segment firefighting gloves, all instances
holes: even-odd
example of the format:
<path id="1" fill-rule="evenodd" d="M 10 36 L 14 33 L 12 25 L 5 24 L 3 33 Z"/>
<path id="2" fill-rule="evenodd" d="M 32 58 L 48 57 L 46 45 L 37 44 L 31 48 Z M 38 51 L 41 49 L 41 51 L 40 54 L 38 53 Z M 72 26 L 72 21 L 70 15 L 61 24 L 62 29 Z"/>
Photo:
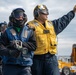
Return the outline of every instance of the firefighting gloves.
<path id="1" fill-rule="evenodd" d="M 23 47 L 22 46 L 22 41 L 18 40 L 16 40 L 15 43 L 15 48 L 22 53 L 22 56 L 26 56 L 27 52 L 28 52 L 28 49 Z"/>
<path id="2" fill-rule="evenodd" d="M 15 49 L 12 50 L 7 48 L 2 45 L 0 45 L 0 55 L 3 56 L 7 56 L 11 57 L 9 56 L 14 57 L 18 57 L 20 52 L 21 51 L 16 50 L 18 49 L 13 50 Z"/>
<path id="3" fill-rule="evenodd" d="M 12 57 L 17 57 L 15 58 L 19 57 L 20 53 L 20 51 L 19 51 L 15 49 L 16 50 L 8 50 L 9 55 Z"/>
<path id="4" fill-rule="evenodd" d="M 3 56 L 4 55 L 5 56 L 18 57 L 19 57 L 21 53 L 24 57 L 26 55 L 28 51 L 27 48 L 23 48 L 22 46 L 22 42 L 17 40 L 12 42 L 11 42 L 9 46 L 7 48 L 2 45 L 0 45 L 0 55 Z"/>
<path id="5" fill-rule="evenodd" d="M 12 41 L 10 45 L 17 50 L 21 52 L 24 57 L 26 55 L 28 51 L 27 48 L 22 47 L 22 41 L 18 40 L 13 40 L 15 41 Z"/>

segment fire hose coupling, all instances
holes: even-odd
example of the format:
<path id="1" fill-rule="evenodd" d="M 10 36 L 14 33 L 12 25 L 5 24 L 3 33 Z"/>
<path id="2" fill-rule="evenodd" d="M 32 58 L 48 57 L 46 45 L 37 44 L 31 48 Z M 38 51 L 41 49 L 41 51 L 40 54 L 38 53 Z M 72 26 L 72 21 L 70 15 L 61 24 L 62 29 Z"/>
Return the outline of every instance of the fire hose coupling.
<path id="1" fill-rule="evenodd" d="M 20 50 L 22 47 L 22 41 L 18 40 L 13 41 L 15 42 L 15 45 L 18 50 Z"/>
<path id="2" fill-rule="evenodd" d="M 21 54 L 27 54 L 28 50 L 27 48 L 23 47 L 22 46 L 22 41 L 18 40 L 15 40 L 10 42 L 13 43 L 14 48 L 15 48 L 21 52 L 23 53 Z"/>

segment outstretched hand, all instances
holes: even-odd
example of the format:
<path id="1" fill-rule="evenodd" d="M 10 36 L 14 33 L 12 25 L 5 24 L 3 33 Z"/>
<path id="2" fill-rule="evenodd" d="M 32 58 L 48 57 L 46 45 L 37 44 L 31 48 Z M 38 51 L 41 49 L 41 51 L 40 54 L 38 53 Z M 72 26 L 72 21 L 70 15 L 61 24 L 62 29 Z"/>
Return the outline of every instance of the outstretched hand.
<path id="1" fill-rule="evenodd" d="M 76 4 L 73 9 L 73 10 L 76 14 Z"/>

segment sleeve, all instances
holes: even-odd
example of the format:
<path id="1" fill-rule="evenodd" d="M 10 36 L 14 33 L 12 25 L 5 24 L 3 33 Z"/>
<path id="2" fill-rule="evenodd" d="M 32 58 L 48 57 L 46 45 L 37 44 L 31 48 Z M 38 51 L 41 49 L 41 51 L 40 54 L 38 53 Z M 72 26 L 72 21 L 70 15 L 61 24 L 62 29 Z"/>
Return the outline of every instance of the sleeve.
<path id="1" fill-rule="evenodd" d="M 28 50 L 35 51 L 37 46 L 36 43 L 36 39 L 33 29 L 31 29 L 31 34 L 29 39 L 28 42 L 23 42 L 22 46 L 23 44 L 23 48 L 24 47 L 28 49 Z"/>
<path id="2" fill-rule="evenodd" d="M 10 45 L 7 34 L 8 33 L 4 32 L 0 39 L 0 56 L 7 56 L 11 57 L 9 56 L 14 57 L 18 57 L 20 53 L 21 52 L 16 49 L 12 49 L 12 50 L 8 48 L 9 43 Z"/>
<path id="3" fill-rule="evenodd" d="M 58 19 L 52 21 L 52 23 L 53 23 L 56 34 L 57 35 L 64 30 L 74 17 L 75 15 L 76 14 L 72 11 L 69 12 L 69 13 L 65 15 Z"/>
<path id="4" fill-rule="evenodd" d="M 6 32 L 4 32 L 0 39 L 0 54 L 1 56 L 6 55 L 4 56 L 9 55 L 8 49 L 6 48 L 7 40 L 8 42 Z"/>

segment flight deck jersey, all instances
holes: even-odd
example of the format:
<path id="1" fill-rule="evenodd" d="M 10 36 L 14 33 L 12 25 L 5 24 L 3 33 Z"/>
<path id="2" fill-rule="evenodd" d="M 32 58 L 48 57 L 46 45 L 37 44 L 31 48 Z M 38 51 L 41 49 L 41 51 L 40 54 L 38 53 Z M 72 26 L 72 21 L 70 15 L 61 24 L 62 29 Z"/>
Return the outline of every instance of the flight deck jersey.
<path id="1" fill-rule="evenodd" d="M 34 28 L 35 30 L 36 38 L 37 44 L 37 48 L 35 52 L 34 51 L 35 55 L 39 55 L 48 53 L 48 52 L 52 54 L 56 54 L 57 52 L 56 48 L 57 50 L 57 41 L 56 36 L 52 22 L 46 20 L 45 23 L 45 27 L 39 22 L 36 20 L 32 20 L 34 21 L 30 21 L 28 24 L 30 28 Z"/>

